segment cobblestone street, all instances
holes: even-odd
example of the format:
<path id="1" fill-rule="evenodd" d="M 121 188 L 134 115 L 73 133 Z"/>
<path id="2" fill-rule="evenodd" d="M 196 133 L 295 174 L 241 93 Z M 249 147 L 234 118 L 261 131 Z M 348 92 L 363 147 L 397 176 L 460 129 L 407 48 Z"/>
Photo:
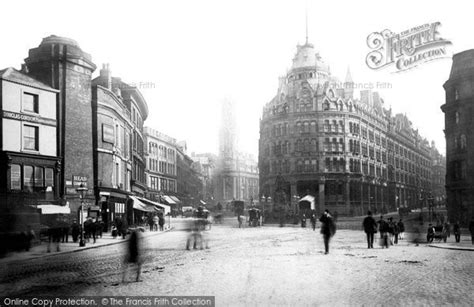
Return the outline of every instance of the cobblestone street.
<path id="1" fill-rule="evenodd" d="M 238 228 L 226 226 L 214 226 L 209 234 L 211 249 L 185 251 L 186 232 L 176 231 L 146 238 L 145 263 L 141 282 L 121 283 L 124 244 L 105 246 L 80 252 L 15 262 L 1 268 L 0 292 L 10 295 L 199 295 L 215 295 L 217 306 L 236 305 L 289 305 L 293 306 L 310 305 L 455 305 L 470 306 L 474 300 L 474 252 L 429 247 L 425 245 L 416 246 L 405 241 L 388 249 L 366 249 L 365 237 L 363 231 L 339 230 L 332 241 L 330 255 L 324 255 L 322 238 L 318 231 L 293 227 Z"/>

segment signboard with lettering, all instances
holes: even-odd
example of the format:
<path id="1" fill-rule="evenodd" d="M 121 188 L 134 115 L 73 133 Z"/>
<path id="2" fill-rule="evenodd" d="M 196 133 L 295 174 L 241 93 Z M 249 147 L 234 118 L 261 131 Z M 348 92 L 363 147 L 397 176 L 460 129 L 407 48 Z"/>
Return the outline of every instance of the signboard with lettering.
<path id="1" fill-rule="evenodd" d="M 56 124 L 56 120 L 52 119 L 44 118 L 37 116 L 19 113 L 7 111 L 2 111 L 2 117 L 5 118 L 17 120 L 21 121 L 25 121 L 43 124 L 53 126 L 57 125 Z"/>
<path id="2" fill-rule="evenodd" d="M 87 182 L 88 178 L 87 176 L 73 175 L 72 178 L 73 185 L 74 187 L 78 187 L 82 184 L 85 187 L 87 187 Z"/>
<path id="3" fill-rule="evenodd" d="M 105 124 L 102 124 L 102 141 L 105 142 L 109 143 L 114 144 L 114 130 L 113 126 Z"/>

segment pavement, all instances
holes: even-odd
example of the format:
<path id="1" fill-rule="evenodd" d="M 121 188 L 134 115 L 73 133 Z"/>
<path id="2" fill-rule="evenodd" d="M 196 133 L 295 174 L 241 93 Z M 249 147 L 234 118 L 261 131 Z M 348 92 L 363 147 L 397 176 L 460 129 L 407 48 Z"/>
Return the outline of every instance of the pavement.
<path id="1" fill-rule="evenodd" d="M 92 239 L 86 241 L 86 245 L 82 247 L 79 246 L 79 242 L 73 242 L 70 235 L 68 242 L 58 244 L 60 249 L 61 250 L 57 251 L 55 246 L 52 242 L 50 248 L 51 252 L 48 252 L 48 243 L 42 242 L 31 247 L 29 251 L 11 252 L 7 254 L 2 258 L 0 258 L 0 265 L 8 264 L 14 262 L 24 261 L 39 258 L 43 258 L 55 256 L 63 254 L 73 253 L 106 246 L 123 243 L 128 237 L 124 240 L 121 236 L 112 237 L 111 232 L 103 233 L 102 238 L 98 237 L 94 243 Z M 144 227 L 143 237 L 149 237 L 161 234 L 174 229 L 167 224 L 164 231 L 150 231 Z"/>

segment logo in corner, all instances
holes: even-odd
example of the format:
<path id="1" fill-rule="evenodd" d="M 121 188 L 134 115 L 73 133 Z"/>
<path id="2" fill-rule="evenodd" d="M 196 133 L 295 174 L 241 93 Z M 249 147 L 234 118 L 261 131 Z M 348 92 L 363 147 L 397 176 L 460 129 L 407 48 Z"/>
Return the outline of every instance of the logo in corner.
<path id="1" fill-rule="evenodd" d="M 395 66 L 395 72 L 399 72 L 411 69 L 421 64 L 435 60 L 450 57 L 446 49 L 447 45 L 451 45 L 451 41 L 441 38 L 439 34 L 438 29 L 441 24 L 440 22 L 435 22 L 430 24 L 425 24 L 396 34 L 387 29 L 380 32 L 373 32 L 367 38 L 367 44 L 371 51 L 367 54 L 366 61 L 367 66 L 374 70 L 379 70 L 391 66 Z"/>

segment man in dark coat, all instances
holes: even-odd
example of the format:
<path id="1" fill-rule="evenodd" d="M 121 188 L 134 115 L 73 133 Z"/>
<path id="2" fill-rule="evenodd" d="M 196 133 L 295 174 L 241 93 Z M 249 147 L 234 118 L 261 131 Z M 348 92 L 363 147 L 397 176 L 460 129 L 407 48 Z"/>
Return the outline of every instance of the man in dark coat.
<path id="1" fill-rule="evenodd" d="M 363 221 L 363 227 L 367 237 L 368 249 L 373 248 L 374 235 L 377 231 L 377 224 L 375 220 L 372 216 L 372 212 L 368 211 L 367 215 L 368 215 Z"/>
<path id="2" fill-rule="evenodd" d="M 325 254 L 329 254 L 329 243 L 330 239 L 335 233 L 336 229 L 334 221 L 332 216 L 330 215 L 329 210 L 326 209 L 322 216 L 320 217 L 321 227 L 321 233 L 323 236 L 324 243 L 325 247 Z"/>
<path id="3" fill-rule="evenodd" d="M 460 241 L 461 234 L 460 227 L 458 220 L 454 225 L 453 227 L 453 231 L 455 236 L 455 240 L 458 244 Z"/>
<path id="4" fill-rule="evenodd" d="M 78 237 L 80 233 L 80 229 L 79 225 L 75 219 L 71 227 L 71 231 L 73 242 L 76 243 L 78 239 Z"/>

